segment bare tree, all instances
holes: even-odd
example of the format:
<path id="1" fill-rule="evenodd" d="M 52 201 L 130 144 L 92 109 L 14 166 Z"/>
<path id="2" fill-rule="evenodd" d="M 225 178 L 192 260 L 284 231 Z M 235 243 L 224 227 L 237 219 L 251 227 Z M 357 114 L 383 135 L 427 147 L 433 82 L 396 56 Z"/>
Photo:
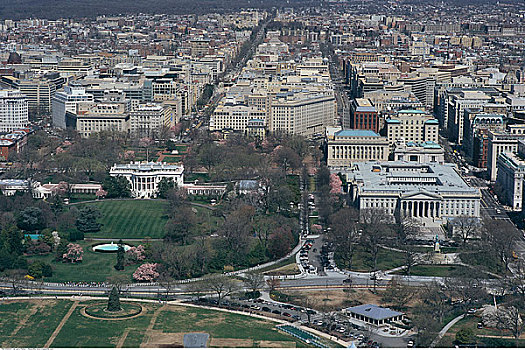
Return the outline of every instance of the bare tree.
<path id="1" fill-rule="evenodd" d="M 437 319 L 440 325 L 442 324 L 445 315 L 449 308 L 449 297 L 445 289 L 436 282 L 432 282 L 424 285 L 421 289 L 420 298 L 422 303 L 425 307 L 426 312 L 428 312 L 427 317 L 433 317 Z"/>
<path id="2" fill-rule="evenodd" d="M 24 279 L 25 271 L 21 269 L 16 269 L 14 270 L 7 270 L 4 272 L 4 276 L 6 277 L 8 282 L 11 284 L 13 293 L 15 295 L 17 294 L 19 290 L 23 290 L 24 286 L 25 286 L 27 281 L 25 280 Z"/>
<path id="3" fill-rule="evenodd" d="M 390 234 L 390 228 L 387 226 L 391 219 L 384 210 L 378 209 L 367 209 L 362 211 L 362 218 L 363 228 L 362 241 L 370 253 L 373 264 L 372 268 L 373 272 L 377 271 L 377 259 L 380 248 L 380 246 Z"/>
<path id="4" fill-rule="evenodd" d="M 334 244 L 335 250 L 338 256 L 343 262 L 345 267 L 351 270 L 354 254 L 359 242 L 358 215 L 355 209 L 347 208 L 343 208 L 330 217 L 330 224 L 332 229 L 329 238 L 332 242 Z"/>
<path id="5" fill-rule="evenodd" d="M 270 294 L 278 288 L 280 287 L 280 279 L 276 276 L 271 276 L 270 278 L 266 280 L 266 284 L 267 284 L 270 290 Z"/>
<path id="6" fill-rule="evenodd" d="M 403 310 L 407 308 L 407 303 L 411 301 L 414 294 L 414 289 L 410 287 L 401 281 L 399 277 L 394 277 L 389 281 L 385 290 L 382 297 L 382 301 L 386 303 L 399 310 Z"/>
<path id="7" fill-rule="evenodd" d="M 165 289 L 165 297 L 167 301 L 168 299 L 170 294 L 177 284 L 177 282 L 170 274 L 165 268 L 164 270 L 160 272 L 159 276 L 157 279 L 159 285 Z"/>
<path id="8" fill-rule="evenodd" d="M 245 286 L 253 292 L 255 293 L 256 292 L 264 286 L 264 275 L 256 271 L 250 271 L 244 274 L 244 282 Z"/>
<path id="9" fill-rule="evenodd" d="M 510 222 L 506 220 L 496 220 L 488 219 L 483 222 L 483 229 L 482 233 L 484 242 L 486 242 L 486 252 L 489 257 L 491 253 L 503 262 L 505 266 L 505 270 L 508 270 L 508 266 L 512 258 L 512 254 L 515 243 L 519 238 L 518 232 L 515 226 Z"/>
<path id="10" fill-rule="evenodd" d="M 224 275 L 216 275 L 209 278 L 207 278 L 203 281 L 202 286 L 207 290 L 214 292 L 217 296 L 217 304 L 220 306 L 223 299 L 236 291 L 238 286 L 237 285 L 232 278 Z"/>
<path id="11" fill-rule="evenodd" d="M 480 234 L 481 225 L 479 219 L 474 217 L 462 216 L 454 218 L 451 224 L 454 230 L 453 234 L 461 239 L 463 246 L 466 246 L 468 240 L 469 240 L 476 236 Z"/>

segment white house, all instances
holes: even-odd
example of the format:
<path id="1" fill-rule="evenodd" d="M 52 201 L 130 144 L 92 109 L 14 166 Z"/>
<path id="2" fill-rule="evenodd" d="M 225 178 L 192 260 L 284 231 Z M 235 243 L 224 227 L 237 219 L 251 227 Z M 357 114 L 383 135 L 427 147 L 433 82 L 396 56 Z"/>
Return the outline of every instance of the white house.
<path id="1" fill-rule="evenodd" d="M 162 162 L 152 162 L 146 163 L 134 162 L 136 163 L 124 164 L 115 164 L 110 170 L 110 176 L 121 176 L 127 179 L 130 183 L 132 196 L 138 198 L 155 198 L 157 195 L 159 182 L 164 178 L 172 179 L 177 187 L 182 187 L 183 183 L 183 177 L 184 167 L 181 165 L 173 165 Z"/>

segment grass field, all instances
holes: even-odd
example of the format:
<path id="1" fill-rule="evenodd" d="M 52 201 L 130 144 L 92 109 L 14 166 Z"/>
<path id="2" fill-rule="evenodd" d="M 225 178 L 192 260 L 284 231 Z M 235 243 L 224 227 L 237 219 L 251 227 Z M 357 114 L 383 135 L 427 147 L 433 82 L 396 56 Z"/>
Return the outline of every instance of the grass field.
<path id="1" fill-rule="evenodd" d="M 111 239 L 128 238 L 143 238 L 147 237 L 154 238 L 162 238 L 164 235 L 164 228 L 167 221 L 166 208 L 166 202 L 159 200 L 107 200 L 86 204 L 80 204 L 77 206 L 90 205 L 97 207 L 101 212 L 102 216 L 99 220 L 103 225 L 100 231 L 86 234 L 86 237 L 107 238 Z"/>
<path id="2" fill-rule="evenodd" d="M 108 277 L 116 275 L 128 276 L 131 283 L 131 274 L 136 270 L 137 266 L 126 266 L 124 270 L 118 271 L 113 268 L 116 263 L 116 254 L 112 254 L 96 253 L 91 250 L 91 245 L 100 242 L 78 241 L 77 243 L 81 245 L 84 251 L 83 259 L 82 263 L 74 264 L 59 262 L 54 261 L 54 254 L 50 254 L 46 256 L 30 257 L 27 259 L 30 261 L 43 261 L 49 263 L 53 269 L 53 277 L 43 278 L 47 282 L 75 282 L 86 281 L 101 282 L 105 281 Z"/>
<path id="3" fill-rule="evenodd" d="M 81 315 L 81 308 L 101 301 L 81 301 L 67 318 L 67 314 L 73 304 L 70 300 L 28 300 L 30 301 L 0 302 L 0 344 L 4 347 L 43 347 L 62 321 L 63 326 L 51 343 L 51 347 L 69 348 L 74 347 L 115 347 L 120 344 L 124 347 L 181 347 L 183 334 L 193 332 L 204 332 L 210 334 L 210 347 L 304 347 L 308 345 L 292 337 L 276 330 L 273 322 L 225 312 L 191 307 L 168 305 L 164 306 L 154 303 L 141 303 L 147 312 L 135 318 L 123 320 L 98 320 Z"/>
<path id="4" fill-rule="evenodd" d="M 28 302 L 0 302 L 0 346 L 5 347 L 43 347 L 71 306 L 73 302 L 65 300 L 48 300 L 44 301 L 36 300 Z"/>
<path id="5" fill-rule="evenodd" d="M 404 257 L 403 253 L 380 248 L 377 259 L 377 270 L 387 270 L 404 265 Z M 373 262 L 370 254 L 362 247 L 358 247 L 355 254 L 353 259 L 352 270 L 357 271 L 366 272 L 370 271 L 373 267 Z"/>
<path id="6" fill-rule="evenodd" d="M 102 216 L 98 221 L 103 225 L 100 231 L 86 234 L 86 238 L 104 238 L 116 240 L 122 239 L 163 238 L 165 233 L 165 226 L 168 220 L 166 212 L 167 202 L 162 200 L 108 200 L 85 204 L 78 204 L 79 207 L 83 205 L 93 205 L 100 209 Z M 214 217 L 209 209 L 193 206 L 191 210 L 194 210 L 197 221 L 197 225 L 195 235 L 208 234 L 215 231 L 223 219 Z"/>

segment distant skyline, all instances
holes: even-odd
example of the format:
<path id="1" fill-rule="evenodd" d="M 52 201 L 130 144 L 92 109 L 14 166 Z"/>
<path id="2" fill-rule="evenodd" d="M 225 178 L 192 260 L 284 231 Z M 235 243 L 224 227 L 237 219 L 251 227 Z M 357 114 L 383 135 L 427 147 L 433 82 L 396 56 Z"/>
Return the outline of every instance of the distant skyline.
<path id="1" fill-rule="evenodd" d="M 258 8 L 265 9 L 277 7 L 319 6 L 323 2 L 316 0 L 290 0 L 284 1 L 274 0 L 151 0 L 146 2 L 137 0 L 114 0 L 110 1 L 104 0 L 0 0 L 0 19 L 48 18 L 46 19 L 91 17 L 102 15 L 131 14 L 135 13 L 174 14 L 183 14 L 221 12 L 243 8 Z M 469 4 L 496 3 L 496 0 L 400 0 L 396 3 L 408 4 L 439 3 L 443 2 L 457 5 L 462 4 Z M 364 0 L 351 0 L 346 3 L 369 4 L 373 6 L 382 5 L 389 2 L 385 0 L 376 1 Z M 503 0 L 499 3 L 518 3 L 522 0 Z"/>

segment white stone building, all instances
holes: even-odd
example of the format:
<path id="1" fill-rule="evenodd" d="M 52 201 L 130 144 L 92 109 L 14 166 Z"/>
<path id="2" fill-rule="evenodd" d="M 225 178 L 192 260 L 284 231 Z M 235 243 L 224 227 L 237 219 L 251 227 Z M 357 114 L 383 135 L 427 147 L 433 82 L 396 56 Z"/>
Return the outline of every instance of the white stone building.
<path id="1" fill-rule="evenodd" d="M 431 115 L 423 111 L 417 110 L 401 110 L 393 117 L 386 120 L 387 128 L 387 135 L 388 141 L 392 144 L 400 140 L 407 142 L 414 142 L 419 143 L 427 141 L 438 143 L 438 136 L 439 122 Z"/>
<path id="2" fill-rule="evenodd" d="M 134 135 L 140 137 L 150 137 L 155 134 L 159 134 L 163 127 L 172 127 L 172 118 L 171 109 L 167 106 L 159 104 L 147 103 L 149 104 L 140 104 L 129 113 L 130 121 L 130 132 Z"/>
<path id="3" fill-rule="evenodd" d="M 373 131 L 369 130 L 340 130 L 332 134 L 327 134 L 327 165 L 332 168 L 339 167 L 350 167 L 354 162 L 358 162 L 374 160 L 379 160 L 383 161 L 388 160 L 389 152 L 389 144 L 386 138 L 379 135 Z"/>
<path id="4" fill-rule="evenodd" d="M 28 124 L 28 102 L 25 96 L 16 90 L 0 90 L 0 133 L 8 133 L 16 129 L 25 128 Z"/>
<path id="5" fill-rule="evenodd" d="M 183 187 L 183 179 L 184 167 L 181 165 L 174 165 L 158 162 L 143 163 L 137 162 L 136 163 L 124 164 L 115 164 L 110 170 L 110 176 L 116 177 L 121 176 L 127 179 L 131 186 L 132 197 L 139 198 L 155 198 L 158 193 L 158 183 L 164 178 L 172 179 L 177 187 Z"/>
<path id="6" fill-rule="evenodd" d="M 64 91 L 57 91 L 52 99 L 52 123 L 54 127 L 65 129 L 66 127 L 66 112 L 76 113 L 77 106 L 78 102 L 93 102 L 94 98 L 92 94 L 87 94 L 84 87 L 78 86 L 64 86 Z"/>
<path id="7" fill-rule="evenodd" d="M 445 222 L 447 218 L 462 216 L 479 217 L 480 213 L 480 190 L 467 185 L 457 172 L 454 164 L 440 164 L 434 163 L 420 164 L 400 161 L 396 162 L 374 162 L 356 163 L 351 167 L 339 172 L 345 175 L 350 186 L 351 197 L 356 203 L 362 214 L 368 210 L 379 210 L 383 212 L 394 220 L 399 221 L 406 217 L 411 217 L 421 221 L 422 225 L 437 226 Z"/>
<path id="8" fill-rule="evenodd" d="M 394 161 L 406 161 L 420 163 L 438 163 L 443 164 L 445 160 L 444 159 L 444 149 L 439 145 L 431 141 L 428 141 L 419 143 L 409 142 L 408 143 L 402 142 L 397 142 L 394 152 Z"/>

